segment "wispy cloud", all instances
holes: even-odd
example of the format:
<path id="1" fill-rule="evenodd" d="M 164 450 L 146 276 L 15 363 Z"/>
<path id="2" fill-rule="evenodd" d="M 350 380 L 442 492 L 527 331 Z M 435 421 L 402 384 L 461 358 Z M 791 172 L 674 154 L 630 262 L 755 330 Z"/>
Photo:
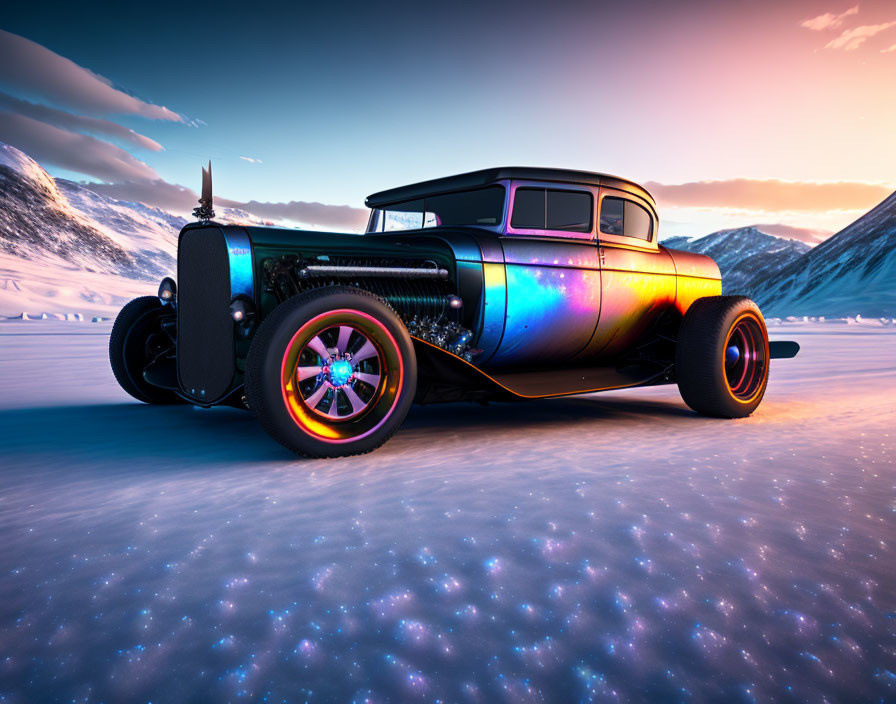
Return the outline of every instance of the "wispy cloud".
<path id="1" fill-rule="evenodd" d="M 860 6 L 856 5 L 839 14 L 830 13 L 826 13 L 803 21 L 800 26 L 815 31 L 820 31 L 837 28 L 842 25 L 846 18 L 857 14 Z"/>
<path id="2" fill-rule="evenodd" d="M 857 49 L 870 38 L 893 27 L 896 27 L 896 21 L 874 25 L 865 25 L 844 31 L 837 37 L 829 42 L 825 46 L 826 49 L 841 49 L 847 51 L 852 51 Z"/>
<path id="3" fill-rule="evenodd" d="M 805 242 L 809 244 L 816 244 L 821 242 L 828 238 L 833 232 L 829 230 L 799 227 L 778 223 L 770 224 L 757 224 L 753 226 L 759 230 L 767 234 Z"/>
<path id="4" fill-rule="evenodd" d="M 254 158 L 245 156 L 239 156 L 240 159 L 251 163 L 255 163 L 259 164 L 263 163 L 261 159 Z"/>
<path id="5" fill-rule="evenodd" d="M 152 151 L 159 151 L 163 149 L 162 145 L 151 139 L 117 123 L 100 118 L 89 117 L 78 115 L 46 106 L 19 99 L 0 91 L 0 108 L 50 124 L 67 129 L 118 138 L 138 147 Z"/>
<path id="6" fill-rule="evenodd" d="M 293 201 L 287 202 L 265 202 L 251 201 L 247 202 L 215 197 L 215 206 L 241 209 L 262 219 L 287 220 L 308 226 L 355 231 L 363 231 L 368 215 L 368 210 L 344 205 L 331 205 L 314 202 Z M 197 204 L 198 194 L 193 190 L 159 180 L 124 183 L 89 183 L 85 186 L 99 193 L 120 200 L 135 201 L 181 214 L 188 215 Z"/>
<path id="7" fill-rule="evenodd" d="M 663 206 L 690 208 L 726 208 L 768 212 L 824 212 L 842 210 L 859 210 L 871 207 L 890 195 L 892 189 L 882 185 L 859 182 L 832 182 L 828 183 L 749 179 L 733 179 L 729 180 L 702 181 L 671 185 L 652 182 L 645 185 Z"/>
<path id="8" fill-rule="evenodd" d="M 896 52 L 896 44 L 893 44 L 893 45 L 885 49 L 881 50 L 881 53 L 892 53 Z"/>
<path id="9" fill-rule="evenodd" d="M 152 104 L 130 95 L 114 87 L 111 81 L 32 41 L 0 29 L 0 83 L 28 94 L 37 94 L 57 105 L 75 109 L 92 115 L 117 114 L 132 114 L 156 120 L 183 122 L 183 117 L 165 107 Z"/>
<path id="10" fill-rule="evenodd" d="M 150 167 L 121 148 L 91 136 L 65 130 L 24 115 L 0 111 L 0 140 L 25 152 L 37 161 L 58 166 L 72 171 L 108 181 L 157 180 L 159 175 Z"/>

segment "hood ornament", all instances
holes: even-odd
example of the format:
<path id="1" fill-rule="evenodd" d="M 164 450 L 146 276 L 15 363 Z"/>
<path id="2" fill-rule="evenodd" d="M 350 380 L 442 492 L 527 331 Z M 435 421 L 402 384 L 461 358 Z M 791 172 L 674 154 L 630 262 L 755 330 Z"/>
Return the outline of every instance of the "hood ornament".
<path id="1" fill-rule="evenodd" d="M 211 163 L 209 160 L 208 169 L 202 168 L 202 183 L 201 196 L 198 202 L 201 205 L 193 210 L 193 215 L 203 224 L 207 224 L 215 215 L 213 208 L 212 183 L 212 174 Z"/>

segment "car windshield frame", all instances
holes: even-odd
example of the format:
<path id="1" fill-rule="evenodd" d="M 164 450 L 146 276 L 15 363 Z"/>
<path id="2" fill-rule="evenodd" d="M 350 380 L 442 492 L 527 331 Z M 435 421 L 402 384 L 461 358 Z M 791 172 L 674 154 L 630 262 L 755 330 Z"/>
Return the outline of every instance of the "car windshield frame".
<path id="1" fill-rule="evenodd" d="M 389 204 L 376 208 L 372 208 L 365 234 L 377 234 L 431 229 L 439 227 L 476 227 L 496 231 L 502 231 L 506 216 L 508 187 L 504 182 L 496 182 L 481 186 L 460 190 L 429 194 L 421 197 Z M 483 211 L 483 215 L 475 217 L 476 213 L 471 213 L 471 218 L 461 218 L 462 222 L 453 222 L 445 223 L 439 220 L 437 213 L 426 206 L 433 201 L 457 198 L 459 202 L 473 194 L 490 190 L 495 191 L 494 201 L 488 204 L 493 208 L 491 212 Z M 407 220 L 407 226 L 389 227 L 390 213 L 393 221 L 400 225 L 403 218 Z M 416 221 L 419 213 L 419 225 Z"/>

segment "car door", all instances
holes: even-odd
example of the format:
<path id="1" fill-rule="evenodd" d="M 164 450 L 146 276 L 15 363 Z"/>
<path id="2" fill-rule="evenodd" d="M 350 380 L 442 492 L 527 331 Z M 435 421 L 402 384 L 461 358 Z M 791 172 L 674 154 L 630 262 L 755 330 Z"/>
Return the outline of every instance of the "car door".
<path id="1" fill-rule="evenodd" d="M 594 236 L 594 214 L 598 188 L 577 185 L 512 181 L 507 221 L 500 242 L 503 250 L 506 303 L 503 335 L 488 365 L 498 367 L 518 366 L 535 367 L 571 361 L 588 346 L 596 327 L 601 299 L 600 268 Z"/>
<path id="2" fill-rule="evenodd" d="M 596 331 L 583 356 L 598 359 L 606 359 L 623 353 L 642 338 L 643 334 L 660 315 L 674 306 L 676 291 L 675 267 L 671 256 L 658 246 L 658 220 L 652 205 L 635 194 L 602 186 L 599 193 L 597 237 L 601 271 L 601 309 Z"/>

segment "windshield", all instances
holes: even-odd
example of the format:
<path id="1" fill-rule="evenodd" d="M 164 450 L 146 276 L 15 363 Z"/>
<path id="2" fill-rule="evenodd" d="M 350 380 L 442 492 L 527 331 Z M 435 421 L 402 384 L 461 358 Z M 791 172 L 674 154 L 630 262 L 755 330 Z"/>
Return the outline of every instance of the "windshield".
<path id="1" fill-rule="evenodd" d="M 477 225 L 482 226 L 490 226 L 501 225 L 503 221 L 505 190 L 503 186 L 496 185 L 478 189 L 425 197 L 421 199 L 394 204 L 381 208 L 374 209 L 367 232 L 383 232 L 449 226 Z"/>

